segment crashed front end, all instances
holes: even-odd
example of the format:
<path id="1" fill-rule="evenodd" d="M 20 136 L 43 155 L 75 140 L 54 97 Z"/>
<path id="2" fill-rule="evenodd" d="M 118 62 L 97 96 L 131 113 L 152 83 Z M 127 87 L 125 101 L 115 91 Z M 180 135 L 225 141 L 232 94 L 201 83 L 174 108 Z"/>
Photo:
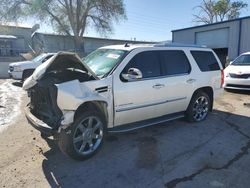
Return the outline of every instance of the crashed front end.
<path id="1" fill-rule="evenodd" d="M 50 135 L 52 135 L 54 131 L 58 130 L 58 128 L 62 119 L 62 112 L 57 105 L 56 100 L 57 102 L 57 88 L 54 84 L 48 85 L 44 84 L 43 81 L 39 81 L 37 85 L 28 90 L 28 95 L 30 98 L 30 103 L 27 105 L 26 110 L 26 116 L 30 123 L 34 126 L 39 121 L 34 121 L 36 118 L 42 122 L 39 122 L 40 126 L 34 128 L 39 128 L 40 131 L 46 133 Z"/>
<path id="2" fill-rule="evenodd" d="M 81 96 L 80 87 L 80 82 L 83 82 L 97 79 L 94 75 L 83 63 L 77 55 L 73 53 L 63 52 L 59 52 L 53 57 L 48 61 L 43 64 L 37 68 L 33 75 L 26 80 L 23 85 L 23 89 L 27 91 L 30 98 L 30 103 L 26 107 L 25 111 L 26 117 L 29 123 L 35 128 L 49 136 L 55 135 L 63 126 L 67 126 L 73 122 L 74 113 L 73 112 L 81 102 L 77 100 L 77 93 Z M 64 110 L 58 106 L 58 97 L 61 97 L 60 101 L 64 106 Z M 60 94 L 58 94 L 58 90 L 61 90 Z M 70 97 L 68 92 L 68 91 L 70 91 Z M 66 90 L 65 92 L 62 90 Z"/>

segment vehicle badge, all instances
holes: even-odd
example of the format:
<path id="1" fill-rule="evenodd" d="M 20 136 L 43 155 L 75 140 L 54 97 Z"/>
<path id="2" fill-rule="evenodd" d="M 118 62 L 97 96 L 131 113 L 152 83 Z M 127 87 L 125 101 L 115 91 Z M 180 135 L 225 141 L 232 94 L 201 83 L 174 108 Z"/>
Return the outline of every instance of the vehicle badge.
<path id="1" fill-rule="evenodd" d="M 239 75 L 241 75 L 244 74 L 240 71 L 236 73 Z"/>

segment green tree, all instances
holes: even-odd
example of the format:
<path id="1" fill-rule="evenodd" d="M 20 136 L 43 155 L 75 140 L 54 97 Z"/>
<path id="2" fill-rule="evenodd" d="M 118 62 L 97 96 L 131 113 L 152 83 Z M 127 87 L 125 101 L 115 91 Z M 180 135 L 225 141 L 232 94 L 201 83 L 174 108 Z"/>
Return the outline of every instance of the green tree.
<path id="1" fill-rule="evenodd" d="M 113 29 L 112 26 L 114 22 L 118 22 L 121 20 L 126 19 L 125 4 L 124 6 L 123 0 L 1 0 L 0 5 L 0 17 L 2 21 L 22 21 L 28 18 L 38 19 L 39 21 L 47 23 L 50 22 L 54 29 L 59 33 L 70 35 L 74 36 L 75 45 L 78 50 L 82 45 L 84 41 L 82 37 L 88 27 L 94 28 L 98 33 L 103 34 L 111 34 Z"/>
<path id="2" fill-rule="evenodd" d="M 208 24 L 226 20 L 238 18 L 240 15 L 241 10 L 247 7 L 249 5 L 248 4 L 242 1 L 221 0 L 216 0 L 218 1 L 212 0 L 203 0 L 201 4 L 201 5 L 195 7 L 195 9 L 197 9 L 199 10 L 198 14 L 196 14 L 194 15 L 195 21 L 194 19 L 195 22 Z"/>

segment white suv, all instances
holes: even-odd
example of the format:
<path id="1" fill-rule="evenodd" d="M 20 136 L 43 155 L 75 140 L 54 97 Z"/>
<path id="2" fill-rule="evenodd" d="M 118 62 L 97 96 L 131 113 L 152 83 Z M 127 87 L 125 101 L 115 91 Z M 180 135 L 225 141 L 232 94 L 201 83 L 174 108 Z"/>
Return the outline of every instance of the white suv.
<path id="1" fill-rule="evenodd" d="M 28 120 L 35 128 L 48 135 L 53 135 L 57 139 L 61 150 L 69 156 L 75 159 L 85 159 L 93 155 L 100 147 L 107 132 L 124 132 L 151 125 L 168 121 L 185 116 L 190 122 L 198 122 L 204 120 L 212 108 L 214 99 L 222 92 L 223 78 L 223 72 L 221 64 L 215 53 L 210 49 L 200 47 L 170 44 L 146 45 L 127 45 L 120 45 L 103 47 L 97 50 L 82 60 L 76 54 L 65 52 L 59 52 L 49 60 L 37 68 L 31 77 L 24 82 L 23 88 L 28 91 L 30 102 L 26 110 L 26 116 Z"/>

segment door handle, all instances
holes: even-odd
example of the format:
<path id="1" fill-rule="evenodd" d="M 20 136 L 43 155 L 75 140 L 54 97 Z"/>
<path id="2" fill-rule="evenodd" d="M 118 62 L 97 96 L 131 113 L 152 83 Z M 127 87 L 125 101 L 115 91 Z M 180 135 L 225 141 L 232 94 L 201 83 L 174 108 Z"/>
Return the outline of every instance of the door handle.
<path id="1" fill-rule="evenodd" d="M 188 79 L 186 82 L 190 84 L 194 83 L 196 80 L 197 79 Z"/>
<path id="2" fill-rule="evenodd" d="M 155 89 L 159 89 L 165 87 L 165 85 L 163 84 L 157 84 L 153 85 L 154 90 Z"/>

